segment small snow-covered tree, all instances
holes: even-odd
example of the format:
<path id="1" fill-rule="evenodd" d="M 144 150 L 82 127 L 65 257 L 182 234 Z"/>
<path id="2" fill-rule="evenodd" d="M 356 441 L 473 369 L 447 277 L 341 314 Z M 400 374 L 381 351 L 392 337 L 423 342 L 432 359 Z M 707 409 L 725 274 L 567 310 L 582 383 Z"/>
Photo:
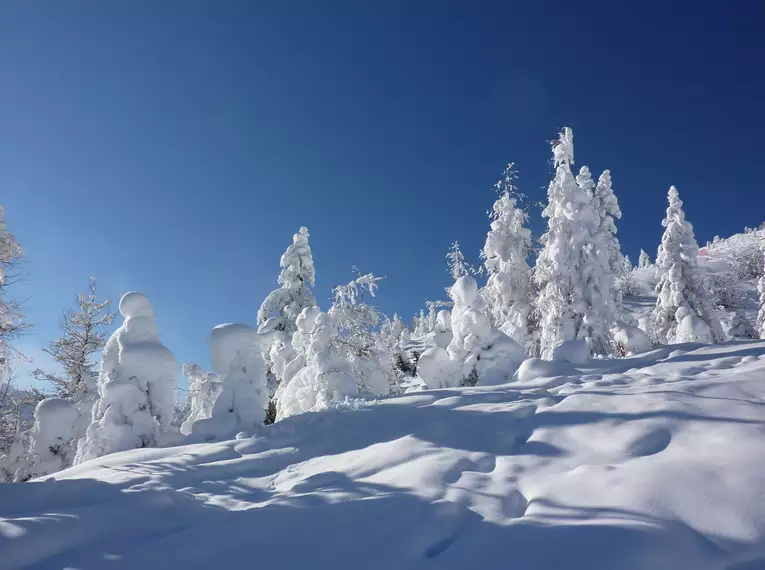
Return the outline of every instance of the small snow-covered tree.
<path id="1" fill-rule="evenodd" d="M 38 368 L 32 372 L 35 379 L 51 384 L 57 397 L 63 399 L 72 401 L 79 412 L 74 426 L 65 426 L 59 422 L 59 426 L 72 436 L 73 442 L 68 442 L 76 449 L 77 442 L 86 435 L 86 431 L 92 418 L 92 408 L 98 398 L 98 379 L 99 373 L 94 358 L 106 345 L 106 334 L 103 328 L 112 323 L 114 316 L 110 309 L 111 303 L 108 298 L 100 301 L 97 298 L 97 283 L 95 277 L 91 277 L 88 293 L 81 293 L 78 297 L 78 308 L 65 311 L 60 320 L 60 327 L 64 333 L 62 337 L 51 342 L 43 349 L 61 367 L 61 373 L 45 371 Z M 60 454 L 65 459 L 73 459 L 72 455 Z"/>
<path id="2" fill-rule="evenodd" d="M 120 451 L 159 445 L 163 435 L 172 432 L 175 402 L 174 394 L 177 365 L 172 353 L 161 343 L 151 304 L 142 293 L 130 292 L 123 295 L 119 304 L 119 312 L 126 320 L 111 336 L 104 347 L 98 384 L 99 398 L 93 409 L 92 421 L 83 440 L 77 446 L 76 463 Z"/>
<path id="3" fill-rule="evenodd" d="M 17 478 L 21 479 L 34 478 L 52 474 L 72 465 L 75 459 L 74 432 L 80 413 L 73 401 L 59 398 L 47 398 L 37 404 L 34 414 L 34 425 L 30 433 L 29 465 L 24 474 L 18 473 Z"/>
<path id="4" fill-rule="evenodd" d="M 448 271 L 451 277 L 455 280 L 465 275 L 471 275 L 476 273 L 476 271 L 465 259 L 460 246 L 459 241 L 454 241 L 451 245 L 446 257 Z"/>
<path id="5" fill-rule="evenodd" d="M 211 417 L 215 402 L 221 391 L 222 386 L 217 374 L 210 372 L 205 372 L 198 364 L 184 363 L 182 367 L 182 373 L 188 378 L 188 406 L 189 412 L 180 428 L 181 433 L 185 435 L 192 433 L 193 424 L 197 421 Z"/>
<path id="6" fill-rule="evenodd" d="M 527 263 L 527 258 L 531 243 L 531 231 L 525 227 L 528 214 L 517 206 L 517 202 L 520 197 L 514 185 L 514 181 L 517 177 L 513 163 L 510 163 L 495 186 L 499 196 L 495 202 L 490 213 L 492 219 L 484 247 L 481 253 L 486 271 L 489 277 L 486 285 L 481 292 L 494 327 L 501 329 L 524 348 L 529 338 L 530 286 L 531 271 Z"/>
<path id="7" fill-rule="evenodd" d="M 540 287 L 536 303 L 536 311 L 539 317 L 541 353 L 546 358 L 550 358 L 554 347 L 568 340 L 586 340 L 592 352 L 601 354 L 610 352 L 609 321 L 614 316 L 609 306 L 613 299 L 609 280 L 604 277 L 604 269 L 609 260 L 602 233 L 599 228 L 601 220 L 598 211 L 593 208 L 593 182 L 589 170 L 584 166 L 575 180 L 571 168 L 574 156 L 573 134 L 570 128 L 565 128 L 553 146 L 553 162 L 557 173 L 548 188 L 548 203 L 542 214 L 548 221 L 547 231 L 541 239 L 544 247 L 538 256 L 535 271 L 535 279 Z"/>
<path id="8" fill-rule="evenodd" d="M 638 267 L 641 268 L 645 268 L 650 267 L 652 263 L 651 262 L 649 255 L 642 249 L 640 249 L 639 263 Z"/>
<path id="9" fill-rule="evenodd" d="M 662 344 L 671 344 L 690 341 L 719 343 L 724 341 L 724 334 L 718 318 L 712 308 L 703 284 L 698 264 L 698 247 L 691 224 L 686 220 L 682 201 L 676 188 L 672 185 L 668 194 L 669 206 L 662 224 L 665 229 L 656 259 L 657 273 L 659 280 L 656 286 L 657 298 L 656 305 L 651 315 L 652 327 L 656 342 Z"/>
<path id="10" fill-rule="evenodd" d="M 264 422 L 269 402 L 265 363 L 261 343 L 261 339 L 256 330 L 243 324 L 229 324 L 218 325 L 212 331 L 210 340 L 212 365 L 220 380 L 220 391 L 214 401 L 209 417 L 196 420 L 191 426 L 191 436 L 207 440 L 232 437 L 241 431 L 252 435 Z M 209 386 L 210 392 L 217 391 L 217 387 Z M 209 376 L 206 380 L 215 380 Z"/>
<path id="11" fill-rule="evenodd" d="M 732 338 L 751 339 L 758 339 L 760 336 L 751 323 L 741 311 L 737 310 L 734 314 L 729 332 L 729 336 Z"/>

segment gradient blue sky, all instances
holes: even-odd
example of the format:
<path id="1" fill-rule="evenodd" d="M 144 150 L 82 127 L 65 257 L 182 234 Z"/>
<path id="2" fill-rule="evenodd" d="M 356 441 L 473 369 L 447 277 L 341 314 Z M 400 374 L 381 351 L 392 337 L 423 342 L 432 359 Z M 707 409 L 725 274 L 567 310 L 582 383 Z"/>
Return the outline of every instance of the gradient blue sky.
<path id="1" fill-rule="evenodd" d="M 12 1 L 0 7 L 0 196 L 11 228 L 25 247 L 28 278 L 17 289 L 34 329 L 21 343 L 29 353 L 57 334 L 57 315 L 96 274 L 103 292 L 115 299 L 130 288 L 145 292 L 154 303 L 163 340 L 180 359 L 208 363 L 208 331 L 219 322 L 255 323 L 259 302 L 276 284 L 279 257 L 300 225 L 309 226 L 317 270 L 316 297 L 327 307 L 330 286 L 351 279 L 351 265 L 386 276 L 378 300 L 382 309 L 409 317 L 450 283 L 442 260 L 451 241 L 459 239 L 473 262 L 484 240 L 495 181 L 508 161 L 517 162 L 521 188 L 533 203 L 542 200 L 551 172 L 548 142 L 562 124 L 574 127 L 577 165 L 611 169 L 624 216 L 618 231 L 625 251 L 635 259 L 640 248 L 656 253 L 668 185 L 677 184 L 700 242 L 765 220 L 765 197 L 760 176 L 765 114 L 764 2 L 597 2 L 336 1 Z M 532 206 L 533 227 L 540 231 L 539 208 Z"/>

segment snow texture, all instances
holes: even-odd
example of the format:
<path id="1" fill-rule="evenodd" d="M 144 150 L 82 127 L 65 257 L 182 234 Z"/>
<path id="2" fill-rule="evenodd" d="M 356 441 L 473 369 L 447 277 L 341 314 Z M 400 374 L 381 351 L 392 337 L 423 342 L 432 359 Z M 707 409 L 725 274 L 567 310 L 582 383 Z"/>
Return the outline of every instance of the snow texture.
<path id="1" fill-rule="evenodd" d="M 136 292 L 128 292 L 121 298 L 119 308 L 121 314 L 125 319 L 122 325 L 112 334 L 103 351 L 99 387 L 99 399 L 93 410 L 93 419 L 87 430 L 86 438 L 77 445 L 76 463 L 123 450 L 161 445 L 163 437 L 173 431 L 172 422 L 174 413 L 177 364 L 172 354 L 160 341 L 151 304 L 143 294 Z"/>
<path id="2" fill-rule="evenodd" d="M 183 569 L 239 568 L 251 565 L 254 552 L 259 566 L 284 568 L 461 569 L 477 564 L 496 567 L 511 565 L 524 570 L 754 570 L 765 565 L 765 441 L 761 435 L 765 420 L 765 341 L 739 341 L 716 346 L 678 345 L 619 360 L 592 359 L 585 365 L 531 361 L 556 368 L 547 376 L 501 386 L 431 390 L 393 397 L 363 407 L 349 406 L 293 417 L 264 429 L 257 437 L 171 448 L 129 450 L 53 474 L 51 481 L 0 486 L 0 568 L 40 568 Z"/>

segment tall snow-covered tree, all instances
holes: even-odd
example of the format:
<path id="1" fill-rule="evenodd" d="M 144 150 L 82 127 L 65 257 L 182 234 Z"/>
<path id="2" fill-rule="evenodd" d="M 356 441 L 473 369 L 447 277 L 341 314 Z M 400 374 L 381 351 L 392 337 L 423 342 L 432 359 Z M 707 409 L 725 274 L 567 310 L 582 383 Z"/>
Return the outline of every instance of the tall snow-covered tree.
<path id="1" fill-rule="evenodd" d="M 659 280 L 656 286 L 657 300 L 651 318 L 655 343 L 670 344 L 692 341 L 716 343 L 723 342 L 725 338 L 718 318 L 712 308 L 703 286 L 703 282 L 698 265 L 698 247 L 691 224 L 686 220 L 682 201 L 676 188 L 672 186 L 668 193 L 669 206 L 662 224 L 665 229 L 656 259 L 657 274 Z"/>
<path id="2" fill-rule="evenodd" d="M 642 249 L 640 251 L 639 262 L 638 267 L 641 268 L 645 268 L 650 267 L 651 263 L 651 260 L 648 254 Z"/>
<path id="3" fill-rule="evenodd" d="M 280 259 L 281 270 L 278 280 L 281 287 L 271 292 L 262 303 L 258 313 L 258 321 L 260 326 L 270 319 L 275 319 L 269 329 L 283 331 L 289 334 L 293 333 L 296 329 L 295 321 L 304 308 L 316 306 L 316 301 L 310 288 L 315 282 L 315 272 L 311 249 L 308 240 L 309 235 L 307 227 L 301 227 L 298 233 L 294 234 L 292 243 L 287 249 Z"/>
<path id="4" fill-rule="evenodd" d="M 527 218 L 527 213 L 516 205 L 520 197 L 513 181 L 518 177 L 511 162 L 506 168 L 501 179 L 496 183 L 495 187 L 499 195 L 490 212 L 491 221 L 485 244 L 481 253 L 488 276 L 488 281 L 482 292 L 494 327 L 502 330 L 524 348 L 528 339 L 530 303 L 529 297 L 531 272 L 527 262 L 528 253 L 531 246 L 531 232 L 525 225 Z"/>
<path id="5" fill-rule="evenodd" d="M 573 134 L 570 128 L 565 128 L 553 145 L 553 162 L 557 173 L 548 188 L 548 203 L 542 214 L 548 221 L 547 231 L 541 239 L 544 246 L 538 257 L 534 276 L 541 290 L 535 304 L 539 319 L 541 352 L 543 357 L 550 358 L 554 347 L 565 341 L 579 339 L 587 341 L 593 353 L 609 353 L 609 335 L 607 303 L 613 293 L 604 288 L 603 269 L 606 252 L 598 238 L 600 218 L 592 203 L 594 183 L 588 169 L 584 166 L 576 180 L 571 170 L 574 157 Z"/>

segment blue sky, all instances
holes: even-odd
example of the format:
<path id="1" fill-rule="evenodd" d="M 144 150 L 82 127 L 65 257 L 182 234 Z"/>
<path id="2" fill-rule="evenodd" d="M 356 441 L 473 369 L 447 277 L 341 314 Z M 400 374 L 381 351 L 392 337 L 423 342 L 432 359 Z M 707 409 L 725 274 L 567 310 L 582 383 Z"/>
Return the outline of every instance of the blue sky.
<path id="1" fill-rule="evenodd" d="M 449 284 L 443 258 L 451 241 L 459 239 L 474 262 L 486 231 L 493 184 L 507 162 L 515 160 L 537 234 L 542 228 L 537 207 L 551 174 L 548 142 L 564 124 L 574 127 L 577 165 L 587 164 L 596 173 L 610 167 L 624 215 L 618 231 L 625 251 L 635 259 L 640 248 L 656 253 L 668 185 L 677 184 L 700 242 L 765 220 L 765 194 L 760 187 L 765 49 L 757 28 L 765 16 L 765 4 L 757 0 L 690 5 L 686 2 L 615 2 L 297 1 L 16 1 L 4 2 L 0 24 L 0 196 L 11 228 L 25 247 L 27 278 L 16 290 L 35 329 L 21 342 L 28 353 L 55 336 L 58 316 L 94 274 L 112 299 L 131 288 L 146 293 L 154 304 L 163 340 L 180 359 L 208 363 L 208 331 L 220 322 L 255 323 L 258 305 L 276 283 L 279 257 L 300 225 L 309 226 L 317 271 L 316 297 L 327 307 L 330 286 L 351 279 L 351 265 L 386 276 L 377 301 L 384 310 L 410 316 Z"/>

